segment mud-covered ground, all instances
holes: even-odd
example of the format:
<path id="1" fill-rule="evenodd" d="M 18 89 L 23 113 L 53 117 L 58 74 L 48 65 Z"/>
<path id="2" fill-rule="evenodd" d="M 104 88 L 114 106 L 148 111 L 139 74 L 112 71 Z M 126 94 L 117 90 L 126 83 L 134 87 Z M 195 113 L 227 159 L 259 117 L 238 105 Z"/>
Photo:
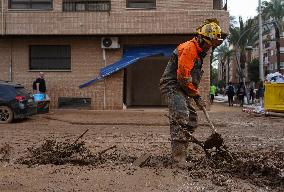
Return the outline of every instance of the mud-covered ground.
<path id="1" fill-rule="evenodd" d="M 45 115 L 38 115 L 26 120 L 7 125 L 0 125 L 0 191 L 89 191 L 152 192 L 167 191 L 171 192 L 228 191 L 283 191 L 284 187 L 284 118 L 274 117 L 255 116 L 242 112 L 240 107 L 229 107 L 224 104 L 214 103 L 209 114 L 216 127 L 223 137 L 234 159 L 230 161 L 223 159 L 219 154 L 208 159 L 201 148 L 193 143 L 189 148 L 191 167 L 184 169 L 173 167 L 170 156 L 170 149 L 169 130 L 166 109 L 132 109 L 121 111 L 107 111 L 57 110 Z M 203 113 L 199 112 L 199 127 L 194 134 L 199 140 L 205 140 L 211 133 Z M 141 168 L 133 164 L 136 159 L 143 156 L 148 153 L 150 157 Z M 68 151 L 63 158 L 60 153 L 63 149 Z M 78 137 L 87 130 L 88 130 L 82 138 L 75 142 Z M 79 153 L 70 156 L 70 151 Z M 39 155 L 45 155 L 45 159 Z"/>

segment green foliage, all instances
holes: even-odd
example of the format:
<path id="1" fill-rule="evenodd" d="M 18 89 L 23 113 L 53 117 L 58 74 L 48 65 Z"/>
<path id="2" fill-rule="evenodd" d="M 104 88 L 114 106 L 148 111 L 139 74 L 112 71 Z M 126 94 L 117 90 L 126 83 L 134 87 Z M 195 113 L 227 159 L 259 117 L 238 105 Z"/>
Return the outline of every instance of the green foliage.
<path id="1" fill-rule="evenodd" d="M 238 65 L 238 69 L 237 69 L 239 77 L 243 78 L 244 76 L 245 67 L 246 59 L 246 50 L 245 50 L 247 46 L 254 46 L 258 39 L 258 31 L 257 24 L 256 26 L 257 20 L 255 19 L 248 19 L 245 23 L 242 18 L 243 17 L 239 17 L 239 27 L 231 27 L 230 30 L 230 34 L 228 38 L 229 43 L 233 45 L 235 49 L 234 49 L 236 57 L 238 54 L 240 59 L 241 60 L 237 61 Z"/>
<path id="2" fill-rule="evenodd" d="M 210 84 L 215 84 L 215 86 L 218 80 L 218 70 L 216 68 L 212 68 L 212 70 L 210 78 Z"/>
<path id="3" fill-rule="evenodd" d="M 250 81 L 257 82 L 259 81 L 259 60 L 257 59 L 253 59 L 248 65 L 248 77 Z"/>
<path id="4" fill-rule="evenodd" d="M 275 21 L 276 21 L 278 27 L 280 32 L 282 32 L 284 31 L 284 27 L 283 24 L 282 19 L 284 16 L 284 1 L 282 0 L 272 0 L 270 1 L 263 1 L 262 4 L 262 14 L 265 20 L 269 20 L 271 18 Z"/>
<path id="5" fill-rule="evenodd" d="M 218 87 L 225 87 L 225 82 L 223 80 L 219 80 L 217 84 Z"/>

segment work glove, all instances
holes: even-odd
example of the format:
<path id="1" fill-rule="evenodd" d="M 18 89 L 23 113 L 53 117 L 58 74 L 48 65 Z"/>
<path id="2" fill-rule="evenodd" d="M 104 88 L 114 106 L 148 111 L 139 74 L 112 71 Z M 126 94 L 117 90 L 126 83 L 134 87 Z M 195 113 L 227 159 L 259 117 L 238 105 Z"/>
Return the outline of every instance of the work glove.
<path id="1" fill-rule="evenodd" d="M 202 107 L 206 107 L 206 103 L 205 102 L 202 98 L 201 96 L 197 96 L 195 97 L 194 98 L 194 102 L 195 100 L 197 107 L 201 110 L 204 108 Z"/>

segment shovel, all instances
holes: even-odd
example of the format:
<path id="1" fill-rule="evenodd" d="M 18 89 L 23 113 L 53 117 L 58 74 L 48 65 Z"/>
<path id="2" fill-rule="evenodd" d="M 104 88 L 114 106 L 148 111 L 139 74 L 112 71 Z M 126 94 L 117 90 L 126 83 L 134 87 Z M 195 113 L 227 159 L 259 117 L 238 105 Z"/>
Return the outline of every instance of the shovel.
<path id="1" fill-rule="evenodd" d="M 210 137 L 204 142 L 204 148 L 207 149 L 213 149 L 211 148 L 216 147 L 216 149 L 218 149 L 222 146 L 223 146 L 224 139 L 223 141 L 223 139 L 219 133 L 217 133 L 217 131 L 210 119 L 208 114 L 204 106 L 202 109 L 204 113 L 209 124 L 212 131 L 212 133 Z"/>

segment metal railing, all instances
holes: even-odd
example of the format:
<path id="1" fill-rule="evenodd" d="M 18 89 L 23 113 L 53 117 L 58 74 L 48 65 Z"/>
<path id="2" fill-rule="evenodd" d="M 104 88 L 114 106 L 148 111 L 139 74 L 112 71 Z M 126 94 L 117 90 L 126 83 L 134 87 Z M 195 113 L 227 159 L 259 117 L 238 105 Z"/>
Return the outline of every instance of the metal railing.
<path id="1" fill-rule="evenodd" d="M 102 12 L 106 11 L 107 12 L 111 10 L 111 1 L 109 0 L 63 0 L 63 3 L 62 8 L 64 12 L 82 12 L 86 11 L 93 12 Z"/>

